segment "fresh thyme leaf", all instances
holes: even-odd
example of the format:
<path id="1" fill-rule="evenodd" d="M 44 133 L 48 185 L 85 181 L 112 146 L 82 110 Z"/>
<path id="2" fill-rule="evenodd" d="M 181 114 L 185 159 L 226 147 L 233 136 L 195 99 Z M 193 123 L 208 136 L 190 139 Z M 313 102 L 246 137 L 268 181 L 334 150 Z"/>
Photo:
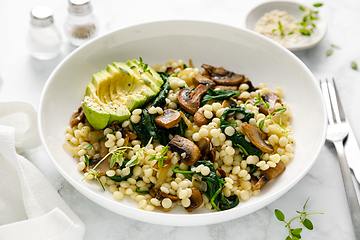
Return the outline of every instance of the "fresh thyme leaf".
<path id="1" fill-rule="evenodd" d="M 93 145 L 89 143 L 90 144 L 85 145 L 83 148 L 83 149 L 88 150 L 92 149 L 93 147 Z"/>
<path id="2" fill-rule="evenodd" d="M 85 153 L 84 156 L 86 162 L 86 166 L 89 166 L 89 159 L 87 155 Z"/>
<path id="3" fill-rule="evenodd" d="M 302 232 L 302 228 L 295 228 L 297 229 L 292 229 L 291 232 L 293 235 L 298 235 Z"/>
<path id="4" fill-rule="evenodd" d="M 299 6 L 299 8 L 301 11 L 305 11 L 307 9 L 303 8 L 305 7 Z"/>
<path id="5" fill-rule="evenodd" d="M 136 69 L 136 66 L 131 66 L 130 68 L 133 70 L 134 69 Z"/>
<path id="6" fill-rule="evenodd" d="M 355 70 L 358 70 L 358 67 L 356 62 L 354 61 L 352 61 L 351 64 L 351 68 Z"/>
<path id="7" fill-rule="evenodd" d="M 333 53 L 333 49 L 330 49 L 326 51 L 326 56 L 331 56 Z"/>
<path id="8" fill-rule="evenodd" d="M 312 222 L 308 219 L 306 219 L 302 222 L 305 227 L 309 230 L 313 230 L 313 227 L 314 229 Z"/>
<path id="9" fill-rule="evenodd" d="M 103 139 L 106 138 L 106 135 L 104 135 L 98 139 L 98 143 L 99 142 Z M 111 134 L 115 135 L 116 134 L 115 130 L 114 132 L 108 133 Z"/>
<path id="10" fill-rule="evenodd" d="M 119 68 L 121 71 L 129 76 L 130 76 L 129 72 L 128 71 L 124 69 L 119 67 Z"/>
<path id="11" fill-rule="evenodd" d="M 275 114 L 282 114 L 283 113 L 288 109 L 284 108 L 279 108 L 275 110 L 274 113 Z"/>
<path id="12" fill-rule="evenodd" d="M 275 212 L 274 210 L 276 218 L 280 221 L 285 221 L 285 216 L 279 209 L 275 209 Z"/>
<path id="13" fill-rule="evenodd" d="M 125 167 L 130 167 L 135 166 L 138 162 L 138 157 L 134 158 L 136 159 L 131 160 L 126 163 Z"/>
<path id="14" fill-rule="evenodd" d="M 155 160 L 156 156 L 157 155 L 154 155 L 151 157 L 150 158 L 148 161 L 152 161 Z"/>
<path id="15" fill-rule="evenodd" d="M 104 191 L 105 191 L 105 187 L 104 186 L 98 177 L 96 176 L 95 178 L 99 183 Z"/>
<path id="16" fill-rule="evenodd" d="M 310 31 L 308 29 L 304 28 L 303 28 L 299 30 L 302 35 L 306 36 L 310 36 Z"/>
<path id="17" fill-rule="evenodd" d="M 117 159 L 117 155 L 113 154 L 115 155 L 112 155 L 109 165 L 111 169 L 115 164 Z"/>
<path id="18" fill-rule="evenodd" d="M 312 5 L 315 7 L 320 7 L 324 5 L 321 3 L 316 3 Z"/>
<path id="19" fill-rule="evenodd" d="M 161 168 L 162 168 L 163 164 L 163 160 L 164 159 L 160 158 L 156 161 L 158 161 L 158 167 Z"/>
<path id="20" fill-rule="evenodd" d="M 331 44 L 331 46 L 332 48 L 341 49 L 340 47 L 334 44 Z"/>
<path id="21" fill-rule="evenodd" d="M 163 155 L 168 151 L 168 146 L 166 146 L 161 150 L 160 154 Z"/>
<path id="22" fill-rule="evenodd" d="M 294 34 L 294 32 L 292 31 L 287 34 L 290 35 Z"/>
<path id="23" fill-rule="evenodd" d="M 139 80 L 141 80 L 147 83 L 148 84 L 152 84 L 150 83 L 152 82 L 147 79 L 142 78 Z"/>
<path id="24" fill-rule="evenodd" d="M 259 124 L 259 129 L 261 130 L 263 128 L 265 121 L 265 119 L 262 119 Z"/>

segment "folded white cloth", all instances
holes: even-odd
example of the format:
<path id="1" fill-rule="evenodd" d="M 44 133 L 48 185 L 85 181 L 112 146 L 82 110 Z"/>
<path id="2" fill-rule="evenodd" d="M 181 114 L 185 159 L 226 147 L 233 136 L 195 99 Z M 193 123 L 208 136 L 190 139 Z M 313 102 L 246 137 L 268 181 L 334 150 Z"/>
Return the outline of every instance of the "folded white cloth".
<path id="1" fill-rule="evenodd" d="M 44 239 L 59 240 L 78 240 L 83 239 L 85 228 L 81 221 L 66 204 L 53 187 L 39 170 L 29 161 L 18 153 L 26 149 L 36 147 L 40 145 L 37 128 L 36 119 L 36 111 L 30 104 L 21 102 L 12 102 L 8 103 L 0 103 L 0 214 L 0 239 L 5 240 L 29 239 L 40 240 Z"/>

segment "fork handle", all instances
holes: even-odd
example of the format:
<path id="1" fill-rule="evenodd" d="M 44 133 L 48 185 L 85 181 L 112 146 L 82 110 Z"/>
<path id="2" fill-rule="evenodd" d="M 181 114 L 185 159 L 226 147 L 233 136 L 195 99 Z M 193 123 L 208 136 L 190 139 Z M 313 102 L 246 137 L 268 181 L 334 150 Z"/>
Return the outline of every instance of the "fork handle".
<path id="1" fill-rule="evenodd" d="M 344 146 L 342 141 L 335 141 L 334 144 L 337 151 L 338 156 L 341 170 L 346 194 L 349 208 L 353 226 L 355 235 L 355 239 L 360 240 L 360 208 L 353 182 L 350 169 L 348 165 L 347 160 L 345 155 Z"/>

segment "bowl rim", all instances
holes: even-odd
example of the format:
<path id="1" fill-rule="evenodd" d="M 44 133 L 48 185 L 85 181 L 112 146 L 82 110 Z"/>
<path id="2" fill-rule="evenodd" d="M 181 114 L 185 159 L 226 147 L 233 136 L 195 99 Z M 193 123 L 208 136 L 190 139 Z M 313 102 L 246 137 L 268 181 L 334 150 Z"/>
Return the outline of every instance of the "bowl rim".
<path id="1" fill-rule="evenodd" d="M 45 104 L 44 100 L 48 89 L 52 83 L 54 77 L 66 62 L 80 51 L 94 43 L 126 29 L 144 27 L 148 25 L 159 24 L 170 22 L 173 24 L 180 24 L 187 22 L 195 24 L 216 25 L 239 31 L 243 31 L 258 38 L 262 39 L 274 47 L 281 48 L 286 55 L 296 61 L 306 73 L 311 77 L 314 82 L 316 81 L 314 76 L 307 66 L 295 55 L 287 49 L 264 36 L 255 33 L 255 32 L 243 27 L 235 27 L 230 25 L 208 21 L 188 20 L 159 20 L 140 24 L 136 24 L 116 29 L 105 34 L 97 37 L 76 49 L 61 61 L 61 63 L 53 70 L 46 83 L 42 92 L 39 106 L 38 117 L 38 126 L 40 138 L 45 151 L 60 174 L 78 191 L 97 204 L 107 209 L 123 216 L 131 218 L 136 220 L 155 224 L 173 226 L 199 226 L 223 222 L 223 216 L 226 216 L 226 221 L 241 217 L 256 211 L 266 206 L 282 196 L 302 179 L 312 167 L 321 151 L 321 147 L 319 147 L 314 155 L 313 159 L 304 170 L 304 171 L 295 178 L 287 185 L 279 191 L 270 193 L 264 201 L 256 202 L 251 205 L 251 210 L 243 209 L 233 209 L 226 211 L 195 214 L 173 214 L 158 212 L 150 212 L 124 205 L 120 205 L 115 201 L 113 201 L 99 194 L 95 194 L 91 190 L 74 179 L 63 170 L 52 155 L 46 144 L 43 128 L 42 114 Z M 320 146 L 325 143 L 326 117 L 324 123 L 322 140 Z M 121 213 L 113 209 L 114 206 L 121 209 Z M 325 114 L 325 109 L 324 102 L 322 102 L 322 110 Z M 105 205 L 98 202 L 102 201 L 108 204 Z M 172 218 L 176 215 L 176 222 Z M 320 95 L 320 88 L 317 89 Z M 237 214 L 230 214 L 234 212 Z M 190 222 L 189 217 L 192 219 Z"/>

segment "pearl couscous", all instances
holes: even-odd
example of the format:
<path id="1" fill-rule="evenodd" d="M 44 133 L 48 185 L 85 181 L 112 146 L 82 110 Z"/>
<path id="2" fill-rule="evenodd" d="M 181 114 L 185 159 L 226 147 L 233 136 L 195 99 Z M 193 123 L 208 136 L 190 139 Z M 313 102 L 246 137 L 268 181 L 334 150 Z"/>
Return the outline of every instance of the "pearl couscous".
<path id="1" fill-rule="evenodd" d="M 221 68 L 217 68 L 204 64 L 205 72 L 191 64 L 187 65 L 181 60 L 171 60 L 164 64 L 158 64 L 153 68 L 159 72 L 175 73 L 168 78 L 169 86 L 163 106 L 151 107 L 145 106 L 134 109 L 129 118 L 121 123 L 115 123 L 100 130 L 94 129 L 83 115 L 80 119 L 81 109 L 75 114 L 79 120 L 66 127 L 64 147 L 78 160 L 77 169 L 84 177 L 84 181 L 98 181 L 102 186 L 113 194 L 115 200 L 120 200 L 127 196 L 137 202 L 138 208 L 148 211 L 159 209 L 167 211 L 178 205 L 190 212 L 198 208 L 206 208 L 210 210 L 225 210 L 261 193 L 260 189 L 267 182 L 283 171 L 286 165 L 293 159 L 295 142 L 290 124 L 291 110 L 283 98 L 283 88 L 277 87 L 273 92 L 262 82 L 256 87 L 245 77 Z M 142 136 L 147 130 L 138 128 L 144 117 L 144 108 L 152 116 L 163 116 L 172 110 L 171 115 L 180 112 L 180 120 L 170 128 L 158 127 L 158 132 L 163 131 L 171 141 L 167 143 L 152 139 L 148 142 L 142 141 Z M 235 93 L 225 99 L 213 98 L 198 105 L 193 113 L 183 105 L 181 96 L 193 96 L 201 84 L 204 91 L 197 101 L 202 101 L 211 88 L 216 93 Z M 241 82 L 228 86 L 219 80 L 219 72 L 225 70 L 228 77 L 235 81 L 233 76 L 241 76 Z M 219 189 L 214 196 L 209 193 L 211 180 Z M 243 137 L 244 145 L 236 141 L 239 136 Z M 259 146 L 253 143 L 254 138 L 261 142 Z M 268 99 L 264 96 L 275 96 L 276 100 Z M 182 128 L 181 134 L 171 130 Z M 184 145 L 192 147 L 189 151 L 183 148 Z M 211 84 L 201 83 L 204 79 Z M 255 126 L 256 131 L 249 134 Z M 279 170 L 280 163 L 285 166 Z M 197 158 L 192 163 L 190 158 Z M 218 199 L 218 203 L 214 203 L 214 199 Z M 251 148 L 243 147 L 250 144 Z M 204 151 L 204 145 L 209 146 Z M 187 99 L 185 104 L 191 100 Z"/>

